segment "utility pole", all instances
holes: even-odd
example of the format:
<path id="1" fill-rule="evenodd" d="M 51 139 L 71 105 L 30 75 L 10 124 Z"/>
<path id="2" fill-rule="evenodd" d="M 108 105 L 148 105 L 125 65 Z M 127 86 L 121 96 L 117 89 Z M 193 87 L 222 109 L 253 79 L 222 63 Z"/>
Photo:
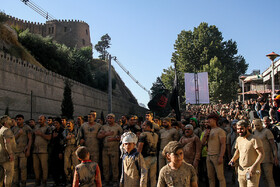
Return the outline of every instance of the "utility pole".
<path id="1" fill-rule="evenodd" d="M 111 71 L 111 60 L 112 58 L 110 54 L 108 59 L 107 57 L 108 61 L 108 113 L 112 113 L 112 86 Z"/>

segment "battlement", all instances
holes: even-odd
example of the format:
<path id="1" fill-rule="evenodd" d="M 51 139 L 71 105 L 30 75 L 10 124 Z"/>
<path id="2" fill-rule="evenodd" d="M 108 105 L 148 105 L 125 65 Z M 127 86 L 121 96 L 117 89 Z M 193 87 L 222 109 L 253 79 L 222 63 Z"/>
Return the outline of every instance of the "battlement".
<path id="1" fill-rule="evenodd" d="M 77 47 L 79 48 L 87 46 L 92 46 L 90 39 L 89 25 L 85 22 L 80 20 L 72 20 L 74 19 L 69 20 L 63 19 L 65 20 L 54 20 L 46 21 L 46 23 L 42 23 L 29 21 L 21 19 L 11 16 L 7 15 L 8 18 L 7 23 L 8 25 L 17 27 L 19 29 L 24 30 L 28 29 L 30 33 L 38 34 L 44 37 L 49 36 L 53 37 L 53 39 L 60 43 L 64 44 L 69 47 Z"/>

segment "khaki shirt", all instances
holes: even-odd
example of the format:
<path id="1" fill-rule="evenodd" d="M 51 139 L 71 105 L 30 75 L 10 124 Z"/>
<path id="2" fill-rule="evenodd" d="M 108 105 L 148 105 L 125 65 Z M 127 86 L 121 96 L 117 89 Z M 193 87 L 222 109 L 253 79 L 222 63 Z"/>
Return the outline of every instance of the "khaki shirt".
<path id="1" fill-rule="evenodd" d="M 117 141 L 108 141 L 109 138 L 115 138 L 122 135 L 123 131 L 122 127 L 119 125 L 115 123 L 115 124 L 111 126 L 108 124 L 102 126 L 100 130 L 101 131 L 109 132 L 113 132 L 114 133 L 110 136 L 106 136 L 103 140 L 103 146 L 104 148 L 108 148 L 119 151 L 119 143 L 121 142 Z"/>
<path id="2" fill-rule="evenodd" d="M 260 132 L 257 130 L 254 131 L 254 135 L 262 140 L 264 152 L 265 153 L 264 157 L 264 161 L 263 159 L 262 163 L 273 163 L 273 151 L 270 144 L 269 140 L 271 139 L 274 140 L 274 137 L 272 133 L 269 129 L 263 128 L 261 132 Z"/>
<path id="3" fill-rule="evenodd" d="M 167 144 L 171 141 L 178 141 L 179 137 L 179 133 L 178 132 L 175 128 L 171 128 L 169 129 L 163 128 L 162 130 L 161 128 L 159 132 L 160 136 L 160 150 L 162 151 Z"/>
<path id="4" fill-rule="evenodd" d="M 220 150 L 221 146 L 220 141 L 221 138 L 226 138 L 226 134 L 224 130 L 219 127 L 217 127 L 212 129 L 211 128 L 210 134 L 208 140 L 208 155 L 216 155 L 220 154 Z"/>
<path id="5" fill-rule="evenodd" d="M 102 125 L 98 123 L 95 123 L 93 126 L 86 122 L 80 128 L 78 140 L 83 139 L 85 140 L 85 145 L 88 149 L 91 154 L 94 152 L 92 151 L 99 151 L 99 140 L 97 139 L 97 135 Z"/>
<path id="6" fill-rule="evenodd" d="M 16 149 L 16 144 L 14 135 L 12 131 L 8 128 L 4 126 L 2 126 L 0 130 L 0 163 L 6 162 L 9 161 L 9 155 L 14 153 Z"/>
<path id="7" fill-rule="evenodd" d="M 147 131 L 148 132 L 142 132 L 139 137 L 139 142 L 143 143 L 143 147 L 142 152 L 143 157 L 152 156 L 156 156 L 157 151 L 158 135 L 156 133 Z"/>
<path id="8" fill-rule="evenodd" d="M 236 143 L 235 148 L 239 150 L 239 159 L 238 174 L 243 175 L 245 175 L 247 171 L 247 167 L 248 168 L 253 165 L 256 160 L 258 156 L 258 154 L 256 151 L 257 148 L 259 148 L 263 147 L 262 141 L 257 137 L 251 134 L 247 138 L 239 137 L 236 139 Z M 260 172 L 260 164 L 256 166 L 256 170 L 259 170 Z"/>
<path id="9" fill-rule="evenodd" d="M 129 186 L 134 187 L 146 187 L 147 185 L 147 169 L 145 163 L 145 161 L 141 153 L 138 153 L 136 149 L 133 149 L 129 154 L 125 153 L 122 159 L 123 170 L 122 171 L 120 182 L 124 187 Z"/>
<path id="10" fill-rule="evenodd" d="M 32 129 L 28 125 L 24 124 L 23 127 L 15 126 L 12 128 L 12 130 L 15 136 L 16 135 L 18 134 L 21 129 L 23 132 L 16 140 L 17 147 L 16 149 L 16 153 L 21 153 L 25 151 L 26 146 L 27 146 L 29 141 L 28 134 L 31 133 L 32 133 Z"/>
<path id="11" fill-rule="evenodd" d="M 178 170 L 173 170 L 168 164 L 161 169 L 159 175 L 157 186 L 158 187 L 187 187 L 191 186 L 192 181 L 193 182 L 197 182 L 197 177 L 196 172 L 193 166 L 187 163 L 183 162 L 181 166 Z"/>
<path id="12" fill-rule="evenodd" d="M 48 146 L 49 140 L 44 139 L 43 137 L 39 135 L 35 135 L 34 146 L 33 153 L 48 153 L 47 148 L 48 150 Z M 51 129 L 50 127 L 46 125 L 42 126 L 40 125 L 36 125 L 34 129 L 34 132 L 38 130 L 42 132 L 43 134 L 47 135 L 51 134 Z"/>

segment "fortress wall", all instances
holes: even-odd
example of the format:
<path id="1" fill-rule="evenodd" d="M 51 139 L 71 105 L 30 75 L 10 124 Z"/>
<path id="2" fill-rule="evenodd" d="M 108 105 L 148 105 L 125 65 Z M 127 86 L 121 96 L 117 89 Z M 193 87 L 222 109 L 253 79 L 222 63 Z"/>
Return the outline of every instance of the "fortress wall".
<path id="1" fill-rule="evenodd" d="M 12 117 L 19 113 L 24 115 L 28 120 L 31 116 L 36 119 L 40 114 L 44 114 L 48 116 L 56 116 L 61 114 L 61 103 L 63 98 L 64 84 L 66 78 L 48 70 L 39 68 L 29 63 L 0 52 L 0 110 L 0 115 L 4 114 L 6 108 L 9 107 L 9 113 Z M 96 110 L 98 113 L 99 118 L 102 110 L 106 116 L 108 107 L 107 98 L 107 93 L 105 93 L 75 81 L 71 80 L 72 86 L 72 97 L 74 105 L 74 116 L 85 115 L 91 110 Z M 119 96 L 113 96 L 113 112 L 118 118 L 123 114 L 127 114 L 131 112 L 139 115 L 143 115 L 146 109 L 131 103 L 127 100 Z M 32 116 L 31 113 L 31 107 L 32 109 Z"/>

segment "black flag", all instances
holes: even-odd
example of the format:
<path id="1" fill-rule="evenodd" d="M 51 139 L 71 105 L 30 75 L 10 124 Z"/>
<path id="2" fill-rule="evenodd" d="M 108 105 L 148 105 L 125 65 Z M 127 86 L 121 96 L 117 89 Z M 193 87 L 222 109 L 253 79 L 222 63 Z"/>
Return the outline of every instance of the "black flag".
<path id="1" fill-rule="evenodd" d="M 165 90 L 161 93 L 156 94 L 148 104 L 149 109 L 152 111 L 160 111 L 166 108 L 166 107 L 168 103 L 168 95 L 167 90 Z"/>

